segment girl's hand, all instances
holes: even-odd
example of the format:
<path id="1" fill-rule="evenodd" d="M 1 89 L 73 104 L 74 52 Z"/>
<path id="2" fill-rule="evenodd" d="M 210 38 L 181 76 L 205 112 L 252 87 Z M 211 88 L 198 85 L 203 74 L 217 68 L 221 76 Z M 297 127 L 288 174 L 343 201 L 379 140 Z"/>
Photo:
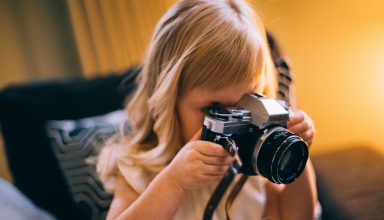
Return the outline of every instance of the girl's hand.
<path id="1" fill-rule="evenodd" d="M 180 186 L 185 190 L 204 187 L 219 181 L 227 171 L 233 160 L 230 154 L 220 145 L 207 141 L 198 140 L 202 134 L 200 130 L 178 153 L 167 168 L 168 172 L 177 183 Z"/>
<path id="2" fill-rule="evenodd" d="M 305 142 L 307 142 L 309 148 L 311 146 L 315 134 L 315 130 L 313 122 L 309 116 L 303 111 L 299 110 L 294 112 L 290 115 L 290 119 L 288 122 L 288 130 L 291 132 L 295 133 L 301 137 Z"/>

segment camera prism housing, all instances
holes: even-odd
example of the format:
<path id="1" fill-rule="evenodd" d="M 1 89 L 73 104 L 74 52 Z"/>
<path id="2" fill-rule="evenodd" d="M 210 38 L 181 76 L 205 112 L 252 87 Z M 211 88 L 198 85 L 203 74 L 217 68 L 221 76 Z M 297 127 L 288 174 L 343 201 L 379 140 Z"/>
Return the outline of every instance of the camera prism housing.
<path id="1" fill-rule="evenodd" d="M 287 184 L 292 182 L 298 178 L 304 170 L 308 157 L 308 145 L 298 136 L 290 132 L 286 129 L 289 118 L 289 112 L 282 102 L 268 98 L 259 94 L 254 93 L 252 94 L 245 94 L 234 107 L 224 107 L 219 104 L 214 104 L 205 110 L 206 114 L 202 131 L 202 139 L 220 144 L 226 149 L 232 153 L 225 142 L 219 141 L 225 138 L 235 144 L 236 151 L 240 159 L 238 171 L 247 175 L 260 175 L 266 178 L 273 183 L 283 184 Z"/>

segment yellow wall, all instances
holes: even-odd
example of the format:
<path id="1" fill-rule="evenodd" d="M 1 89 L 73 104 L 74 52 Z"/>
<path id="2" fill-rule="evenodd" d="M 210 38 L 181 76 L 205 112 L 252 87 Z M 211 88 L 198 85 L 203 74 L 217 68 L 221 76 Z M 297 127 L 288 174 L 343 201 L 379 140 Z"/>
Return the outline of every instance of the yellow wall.
<path id="1" fill-rule="evenodd" d="M 334 150 L 356 146 L 371 146 L 384 152 L 384 24 L 384 1 L 376 0 L 357 1 L 343 0 L 331 1 L 286 0 L 266 1 L 258 1 L 257 6 L 261 11 L 268 28 L 274 33 L 281 43 L 286 54 L 292 62 L 297 78 L 297 95 L 299 106 L 311 115 L 316 124 L 317 134 L 313 152 L 322 153 Z"/>

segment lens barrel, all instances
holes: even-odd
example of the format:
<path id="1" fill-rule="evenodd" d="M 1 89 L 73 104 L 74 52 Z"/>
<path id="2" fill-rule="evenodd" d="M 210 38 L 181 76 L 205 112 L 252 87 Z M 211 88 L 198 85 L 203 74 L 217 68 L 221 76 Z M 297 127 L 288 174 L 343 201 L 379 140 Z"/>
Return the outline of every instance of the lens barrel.
<path id="1" fill-rule="evenodd" d="M 255 171 L 268 179 L 272 182 L 282 184 L 287 184 L 292 182 L 300 176 L 304 169 L 308 158 L 308 146 L 300 137 L 288 131 L 282 127 L 274 127 L 264 130 L 263 134 L 257 141 L 253 152 L 252 165 Z"/>

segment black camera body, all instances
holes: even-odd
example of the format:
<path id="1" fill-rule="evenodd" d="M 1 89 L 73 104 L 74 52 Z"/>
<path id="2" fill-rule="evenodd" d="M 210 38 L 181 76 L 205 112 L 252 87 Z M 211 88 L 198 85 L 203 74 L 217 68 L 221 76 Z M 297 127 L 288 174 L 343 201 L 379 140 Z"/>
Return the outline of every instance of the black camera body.
<path id="1" fill-rule="evenodd" d="M 255 93 L 255 94 L 245 94 L 234 107 L 224 107 L 218 104 L 215 104 L 205 110 L 206 112 L 202 133 L 202 139 L 220 144 L 232 154 L 233 150 L 229 145 L 233 144 L 240 161 L 240 165 L 238 171 L 247 175 L 260 175 L 275 183 L 284 184 L 291 183 L 300 176 L 304 169 L 308 158 L 308 146 L 300 137 L 290 132 L 286 129 L 289 118 L 289 112 L 285 106 L 277 101 Z"/>

